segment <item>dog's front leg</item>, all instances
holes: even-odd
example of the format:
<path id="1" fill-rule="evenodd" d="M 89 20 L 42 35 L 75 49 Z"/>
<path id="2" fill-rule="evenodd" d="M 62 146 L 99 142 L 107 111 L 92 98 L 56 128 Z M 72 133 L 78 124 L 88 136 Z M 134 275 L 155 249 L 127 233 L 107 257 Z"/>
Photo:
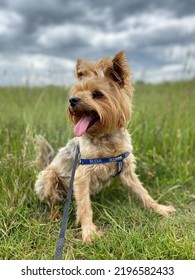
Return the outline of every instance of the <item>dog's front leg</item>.
<path id="1" fill-rule="evenodd" d="M 176 210 L 173 206 L 169 206 L 158 204 L 148 193 L 148 192 L 143 186 L 135 172 L 135 167 L 134 162 L 135 161 L 130 159 L 126 160 L 124 164 L 123 169 L 120 175 L 120 178 L 123 184 L 133 191 L 142 202 L 144 206 L 146 208 L 154 211 L 165 217 L 168 217 L 172 212 L 173 214 Z"/>
<path id="2" fill-rule="evenodd" d="M 81 224 L 82 234 L 82 238 L 84 242 L 86 242 L 90 243 L 97 232 L 96 227 L 93 222 L 93 214 L 91 205 L 90 194 L 90 187 L 91 179 L 90 172 L 87 172 L 87 170 L 81 166 L 79 166 L 76 171 L 75 177 L 74 190 L 74 195 L 76 200 L 77 208 L 77 224 Z"/>

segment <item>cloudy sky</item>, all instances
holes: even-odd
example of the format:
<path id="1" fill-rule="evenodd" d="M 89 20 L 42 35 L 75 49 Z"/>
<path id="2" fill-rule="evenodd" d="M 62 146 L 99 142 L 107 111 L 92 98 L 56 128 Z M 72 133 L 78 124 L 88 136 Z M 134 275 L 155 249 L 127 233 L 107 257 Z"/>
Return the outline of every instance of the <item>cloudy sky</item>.
<path id="1" fill-rule="evenodd" d="M 118 1 L 112 0 L 78 0 L 74 1 L 68 0 L 0 0 L 0 85 L 14 85 L 23 84 L 38 85 L 57 84 L 68 85 L 75 81 L 73 73 L 75 63 L 77 58 L 97 59 L 103 56 L 110 56 L 121 50 L 125 50 L 133 73 L 133 80 L 143 80 L 156 83 L 166 80 L 177 80 L 183 78 L 190 78 L 195 76 L 195 0 L 122 0 Z"/>

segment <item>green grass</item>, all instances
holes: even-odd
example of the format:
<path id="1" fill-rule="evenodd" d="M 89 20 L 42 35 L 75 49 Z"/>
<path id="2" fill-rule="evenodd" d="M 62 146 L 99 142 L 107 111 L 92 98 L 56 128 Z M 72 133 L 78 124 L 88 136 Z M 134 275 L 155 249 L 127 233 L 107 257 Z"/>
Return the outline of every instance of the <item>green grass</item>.
<path id="1" fill-rule="evenodd" d="M 115 178 L 111 187 L 102 191 L 93 200 L 94 219 L 98 226 L 105 231 L 105 235 L 90 245 L 83 244 L 80 239 L 80 229 L 75 226 L 75 202 L 72 203 L 71 208 L 65 247 L 63 259 L 195 259 L 195 116 L 195 81 L 190 82 L 166 83 L 159 85 L 145 85 L 139 84 L 135 86 L 133 119 L 129 127 L 133 140 L 135 154 L 137 158 L 137 172 L 152 196 L 161 203 L 172 204 L 177 208 L 177 213 L 169 219 L 165 219 L 142 208 L 139 202 L 125 188 L 121 187 L 119 181 Z M 34 137 L 37 133 L 45 136 L 55 149 L 65 145 L 68 139 L 72 137 L 72 129 L 67 120 L 66 112 L 67 90 L 55 87 L 29 89 L 25 88 L 0 88 L 0 250 L 0 259 L 53 259 L 60 226 L 60 222 L 51 223 L 47 221 L 48 209 L 46 205 L 40 203 L 34 192 L 34 184 L 36 179 L 37 171 L 33 165 L 34 155 Z"/>

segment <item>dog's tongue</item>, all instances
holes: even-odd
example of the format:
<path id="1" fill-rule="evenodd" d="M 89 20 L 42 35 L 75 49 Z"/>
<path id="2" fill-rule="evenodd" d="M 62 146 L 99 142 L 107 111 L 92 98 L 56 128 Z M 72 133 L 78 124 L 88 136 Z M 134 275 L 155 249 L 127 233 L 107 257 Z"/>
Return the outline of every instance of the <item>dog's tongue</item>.
<path id="1" fill-rule="evenodd" d="M 91 116 L 87 116 L 85 114 L 75 126 L 73 131 L 75 136 L 78 137 L 82 136 L 85 133 L 92 118 Z"/>

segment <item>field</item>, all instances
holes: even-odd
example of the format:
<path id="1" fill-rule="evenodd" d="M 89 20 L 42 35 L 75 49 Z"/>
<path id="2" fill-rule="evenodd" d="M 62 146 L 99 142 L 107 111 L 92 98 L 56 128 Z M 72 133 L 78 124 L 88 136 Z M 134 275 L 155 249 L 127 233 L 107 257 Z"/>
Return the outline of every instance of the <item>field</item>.
<path id="1" fill-rule="evenodd" d="M 83 244 L 80 239 L 80 229 L 75 226 L 75 201 L 72 202 L 71 207 L 63 259 L 171 259 L 195 259 L 195 80 L 189 82 L 165 83 L 158 85 L 149 85 L 139 84 L 135 85 L 134 104 L 134 112 L 132 121 L 128 129 L 132 135 L 134 147 L 134 153 L 137 159 L 137 171 L 144 185 L 152 196 L 161 203 L 174 205 L 177 210 L 176 214 L 168 219 L 163 218 L 142 208 L 138 200 L 132 195 L 115 179 L 110 188 L 104 190 L 93 199 L 94 220 L 99 227 L 105 231 L 104 236 L 90 245 Z M 66 112 L 68 90 L 56 87 L 49 87 L 45 88 L 0 88 L 0 259 L 53 259 L 60 226 L 60 222 L 51 223 L 47 219 L 48 209 L 45 204 L 40 203 L 34 192 L 34 184 L 38 170 L 33 166 L 34 154 L 34 138 L 36 134 L 40 134 L 47 138 L 56 151 L 60 147 L 65 145 L 68 139 L 72 137 L 72 128 L 67 119 Z"/>

